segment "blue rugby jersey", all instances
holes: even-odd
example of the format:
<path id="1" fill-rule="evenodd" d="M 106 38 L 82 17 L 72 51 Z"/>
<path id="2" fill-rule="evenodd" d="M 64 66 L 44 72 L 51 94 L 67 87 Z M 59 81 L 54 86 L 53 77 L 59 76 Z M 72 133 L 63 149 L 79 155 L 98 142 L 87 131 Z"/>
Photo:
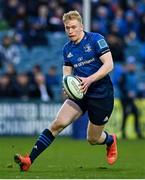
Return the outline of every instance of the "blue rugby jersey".
<path id="1" fill-rule="evenodd" d="M 73 68 L 73 74 L 82 77 L 87 77 L 93 74 L 98 71 L 98 70 L 102 65 L 102 63 L 99 57 L 104 54 L 110 51 L 108 45 L 103 36 L 98 33 L 86 32 L 82 40 L 77 44 L 73 43 L 75 42 L 70 41 L 66 43 L 63 49 L 64 65 L 67 66 L 72 66 Z M 100 98 L 112 97 L 113 95 L 113 87 L 109 75 L 106 75 L 105 77 L 91 84 L 87 91 L 86 96 Z"/>

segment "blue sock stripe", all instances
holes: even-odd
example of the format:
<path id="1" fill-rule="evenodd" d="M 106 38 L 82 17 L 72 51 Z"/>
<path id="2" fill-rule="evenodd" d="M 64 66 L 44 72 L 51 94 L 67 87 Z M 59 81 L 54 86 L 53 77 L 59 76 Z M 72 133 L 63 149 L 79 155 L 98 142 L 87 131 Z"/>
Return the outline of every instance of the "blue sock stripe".
<path id="1" fill-rule="evenodd" d="M 51 141 L 46 135 L 42 134 L 39 135 L 44 138 L 48 143 L 49 145 L 51 142 Z"/>
<path id="2" fill-rule="evenodd" d="M 35 144 L 37 147 L 38 148 L 34 147 L 33 148 L 30 154 L 30 157 L 32 164 L 36 158 L 52 143 L 55 138 L 52 133 L 49 129 L 45 129 L 39 136 L 37 139 L 37 142 Z"/>
<path id="3" fill-rule="evenodd" d="M 40 140 L 46 143 L 48 147 L 49 143 L 43 136 L 40 136 L 39 139 Z"/>
<path id="4" fill-rule="evenodd" d="M 41 139 L 37 140 L 42 143 L 47 147 L 49 146 Z"/>
<path id="5" fill-rule="evenodd" d="M 40 141 L 43 142 L 48 146 L 49 144 L 43 137 L 39 136 L 37 140 L 38 141 L 42 140 Z"/>

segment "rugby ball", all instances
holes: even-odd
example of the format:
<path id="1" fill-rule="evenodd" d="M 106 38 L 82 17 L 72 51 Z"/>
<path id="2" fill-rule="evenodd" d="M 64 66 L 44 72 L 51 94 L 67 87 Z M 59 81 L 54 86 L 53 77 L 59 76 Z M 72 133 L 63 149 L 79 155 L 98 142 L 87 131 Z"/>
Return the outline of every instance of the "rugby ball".
<path id="1" fill-rule="evenodd" d="M 80 86 L 81 80 L 79 79 L 75 76 L 71 75 L 68 75 L 64 77 L 63 82 L 64 89 L 69 97 L 73 99 L 78 99 L 78 100 L 83 98 L 84 95 L 83 92 L 80 92 Z"/>

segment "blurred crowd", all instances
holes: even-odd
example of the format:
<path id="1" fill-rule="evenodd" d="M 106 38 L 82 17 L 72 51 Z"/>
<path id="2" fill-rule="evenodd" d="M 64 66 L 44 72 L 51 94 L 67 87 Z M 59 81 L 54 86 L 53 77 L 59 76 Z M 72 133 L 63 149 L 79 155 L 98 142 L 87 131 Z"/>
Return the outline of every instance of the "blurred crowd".
<path id="1" fill-rule="evenodd" d="M 34 0 L 30 1 L 20 0 L 0 0 L 0 31 L 8 28 L 14 29 L 16 41 L 20 43 L 24 43 L 28 46 L 31 46 L 39 44 L 43 45 L 47 45 L 47 40 L 44 33 L 48 32 L 64 31 L 62 20 L 62 16 L 64 12 L 71 10 L 78 10 L 82 15 L 82 0 Z M 95 31 L 107 36 L 108 40 L 111 45 L 114 54 L 120 47 L 123 51 L 124 43 L 130 44 L 136 41 L 140 41 L 145 42 L 145 0 L 123 0 L 90 0 L 92 5 L 91 14 L 91 30 Z M 122 61 L 123 56 L 120 52 L 119 57 L 120 58 L 116 57 L 117 52 L 115 55 L 117 61 Z"/>
<path id="2" fill-rule="evenodd" d="M 48 32 L 56 33 L 57 32 L 64 32 L 64 29 L 62 21 L 62 14 L 70 10 L 77 10 L 82 14 L 83 7 L 82 4 L 82 0 L 34 0 L 30 1 L 20 0 L 0 0 L 0 32 L 12 30 L 12 34 L 4 35 L 0 44 L 0 68 L 2 69 L 6 63 L 6 68 L 0 76 L 0 98 L 5 97 L 21 97 L 26 98 L 40 97 L 46 101 L 54 97 L 51 87 L 51 84 L 61 85 L 59 83 L 60 79 L 58 78 L 60 74 L 57 73 L 57 67 L 54 66 L 50 67 L 50 72 L 44 73 L 39 65 L 37 65 L 31 70 L 27 72 L 18 73 L 15 65 L 21 63 L 20 47 L 23 45 L 30 50 L 34 47 L 39 46 L 48 46 L 49 50 L 49 42 L 47 36 Z M 113 71 L 112 78 L 115 89 L 115 95 L 121 98 L 120 80 L 125 73 L 133 74 L 137 74 L 136 83 L 138 83 L 138 93 L 134 96 L 145 97 L 145 83 L 142 77 L 145 76 L 145 12 L 145 0 L 91 0 L 91 31 L 100 33 L 106 37 L 112 53 L 115 64 L 114 73 Z M 126 65 L 128 62 L 132 62 L 135 66 L 134 70 L 129 71 Z M 49 77 L 49 73 L 55 74 L 55 78 Z M 45 84 L 45 86 L 40 86 L 40 84 Z M 135 86 L 131 87 L 135 89 Z"/>
<path id="3" fill-rule="evenodd" d="M 0 15 L 3 22 L 1 26 L 0 24 L 0 29 L 4 28 L 11 28 L 15 30 L 15 36 L 16 40 L 20 43 L 24 43 L 29 47 L 33 46 L 34 45 L 46 45 L 48 44 L 46 36 L 46 34 L 49 30 L 49 32 L 64 31 L 64 29 L 62 21 L 62 17 L 63 13 L 71 9 L 75 9 L 79 7 L 81 8 L 81 2 L 77 1 L 63 0 L 55 1 L 57 0 L 34 0 L 30 1 L 20 0 L 1 0 L 1 10 Z"/>
<path id="4" fill-rule="evenodd" d="M 46 74 L 44 74 L 40 66 L 39 65 L 35 65 L 32 69 L 31 71 L 27 72 L 17 73 L 17 72 L 13 64 L 7 64 L 7 68 L 5 73 L 0 76 L 0 99 L 13 99 L 17 98 L 17 99 L 26 101 L 29 100 L 41 100 L 45 102 L 52 101 L 55 99 L 53 89 L 54 86 L 58 86 L 60 82 L 60 78 L 57 73 L 57 69 L 56 66 L 51 66 L 48 70 Z"/>

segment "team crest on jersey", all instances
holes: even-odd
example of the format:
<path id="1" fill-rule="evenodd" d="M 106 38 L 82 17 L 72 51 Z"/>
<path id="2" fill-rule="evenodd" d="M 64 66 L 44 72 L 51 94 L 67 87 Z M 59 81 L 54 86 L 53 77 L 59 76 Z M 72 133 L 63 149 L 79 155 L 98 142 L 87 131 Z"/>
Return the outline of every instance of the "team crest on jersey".
<path id="1" fill-rule="evenodd" d="M 73 57 L 73 55 L 70 51 L 69 54 L 68 53 L 67 58 L 69 58 Z"/>
<path id="2" fill-rule="evenodd" d="M 92 51 L 90 44 L 87 44 L 84 46 L 85 52 L 89 52 Z"/>
<path id="3" fill-rule="evenodd" d="M 97 41 L 99 45 L 100 49 L 107 47 L 108 47 L 108 46 L 105 40 L 104 39 L 100 39 L 102 40 Z"/>

